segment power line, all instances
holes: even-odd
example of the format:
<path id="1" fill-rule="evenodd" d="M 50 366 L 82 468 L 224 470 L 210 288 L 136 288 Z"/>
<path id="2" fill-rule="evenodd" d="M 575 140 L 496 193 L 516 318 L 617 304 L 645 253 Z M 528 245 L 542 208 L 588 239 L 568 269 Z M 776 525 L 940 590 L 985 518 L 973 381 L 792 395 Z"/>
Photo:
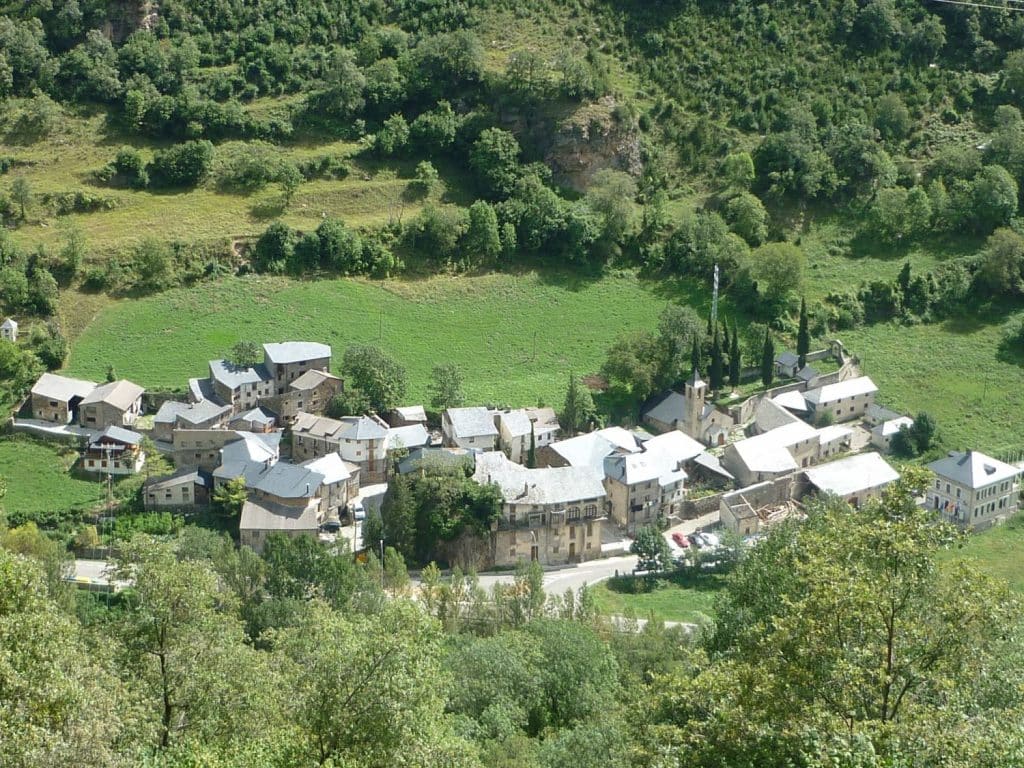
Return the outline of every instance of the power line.
<path id="1" fill-rule="evenodd" d="M 1002 6 L 970 2 L 966 0 L 930 0 L 934 2 L 962 6 L 984 9 L 990 9 L 1011 12 L 1020 12 L 1024 11 L 1024 6 L 1016 6 L 1012 5 L 1006 6 Z M 1020 2 L 1023 0 L 1007 0 L 1007 2 Z"/>

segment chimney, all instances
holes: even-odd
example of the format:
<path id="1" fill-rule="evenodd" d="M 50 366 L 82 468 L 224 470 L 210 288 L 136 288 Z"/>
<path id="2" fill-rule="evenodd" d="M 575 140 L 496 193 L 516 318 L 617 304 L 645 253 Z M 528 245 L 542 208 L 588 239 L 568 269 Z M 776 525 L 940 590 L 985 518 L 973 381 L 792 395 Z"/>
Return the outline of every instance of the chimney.
<path id="1" fill-rule="evenodd" d="M 306 485 L 305 495 L 308 497 L 310 494 L 310 485 L 308 482 Z"/>

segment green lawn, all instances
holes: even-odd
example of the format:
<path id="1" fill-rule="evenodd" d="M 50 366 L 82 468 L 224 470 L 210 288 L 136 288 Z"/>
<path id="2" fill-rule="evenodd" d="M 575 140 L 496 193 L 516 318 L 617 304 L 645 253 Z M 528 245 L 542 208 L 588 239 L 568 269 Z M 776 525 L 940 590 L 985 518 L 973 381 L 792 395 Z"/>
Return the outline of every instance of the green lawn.
<path id="1" fill-rule="evenodd" d="M 66 371 L 72 375 L 101 379 L 110 363 L 119 374 L 150 388 L 184 388 L 188 377 L 206 375 L 206 361 L 224 355 L 239 338 L 262 342 L 301 338 L 332 344 L 337 364 L 346 346 L 354 342 L 378 344 L 408 368 L 410 390 L 406 401 L 425 402 L 430 371 L 438 363 L 454 362 L 462 368 L 469 402 L 532 405 L 540 401 L 561 405 L 570 369 L 580 375 L 597 371 L 612 340 L 623 331 L 654 327 L 668 300 L 630 276 L 609 276 L 596 281 L 571 284 L 532 273 L 523 275 L 494 274 L 477 277 L 437 277 L 416 281 L 327 280 L 312 282 L 254 276 L 210 282 L 141 299 L 112 301 L 87 325 L 74 342 Z"/>
<path id="2" fill-rule="evenodd" d="M 862 368 L 880 388 L 879 400 L 908 414 L 926 410 L 936 418 L 945 445 L 950 448 L 973 448 L 992 453 L 1021 445 L 1024 441 L 1021 431 L 1024 384 L 1024 369 L 1018 364 L 997 359 L 1000 321 L 989 323 L 967 319 L 928 325 L 905 327 L 883 324 L 838 334 L 846 346 L 862 359 Z"/>
<path id="3" fill-rule="evenodd" d="M 695 622 L 703 616 L 713 617 L 715 596 L 724 586 L 724 576 L 713 574 L 700 574 L 676 573 L 665 579 L 660 579 L 650 591 L 632 591 L 645 589 L 644 579 L 630 576 L 615 577 L 592 587 L 592 593 L 599 611 L 606 615 L 626 615 L 631 613 L 638 618 L 646 618 L 653 614 L 655 618 L 664 621 Z"/>
<path id="4" fill-rule="evenodd" d="M 1019 514 L 1006 523 L 971 537 L 965 547 L 949 556 L 960 556 L 985 573 L 1007 581 L 1013 590 L 1024 595 L 1024 514 Z"/>
<path id="5" fill-rule="evenodd" d="M 40 513 L 73 509 L 90 509 L 103 500 L 105 493 L 104 485 L 97 481 L 85 481 L 71 477 L 68 470 L 78 455 L 74 452 L 64 450 L 52 444 L 43 443 L 24 437 L 0 438 L 0 474 L 6 478 L 8 483 L 7 495 L 0 504 L 9 514 L 26 513 Z"/>

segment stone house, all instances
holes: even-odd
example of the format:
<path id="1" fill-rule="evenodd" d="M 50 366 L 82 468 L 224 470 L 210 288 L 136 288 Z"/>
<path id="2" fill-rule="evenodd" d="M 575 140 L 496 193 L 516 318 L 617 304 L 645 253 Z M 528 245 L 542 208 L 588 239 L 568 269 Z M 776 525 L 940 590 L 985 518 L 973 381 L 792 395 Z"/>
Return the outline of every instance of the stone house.
<path id="1" fill-rule="evenodd" d="M 813 424 L 827 418 L 838 423 L 860 418 L 864 416 L 869 406 L 873 404 L 878 389 L 869 377 L 861 376 L 807 391 L 804 395 L 808 408 L 808 418 Z"/>
<path id="2" fill-rule="evenodd" d="M 803 422 L 797 421 L 750 438 L 727 445 L 722 458 L 722 464 L 733 475 L 741 486 L 748 486 L 788 474 L 816 462 L 819 450 L 819 438 L 817 430 Z"/>
<path id="3" fill-rule="evenodd" d="M 817 430 L 819 446 L 816 461 L 822 461 L 850 450 L 854 431 L 841 425 L 830 425 Z"/>
<path id="4" fill-rule="evenodd" d="M 336 519 L 347 506 L 349 499 L 354 498 L 358 495 L 360 484 L 358 467 L 343 460 L 339 454 L 333 453 L 305 462 L 301 466 L 311 471 L 323 475 L 320 494 L 322 503 L 322 511 L 325 517 Z"/>
<path id="5" fill-rule="evenodd" d="M 791 351 L 784 351 L 776 356 L 774 363 L 775 371 L 775 375 L 782 378 L 793 378 L 799 369 L 799 356 L 795 353 Z"/>
<path id="6" fill-rule="evenodd" d="M 231 444 L 244 440 L 249 444 L 263 446 L 275 457 L 278 453 L 278 447 L 281 437 L 280 433 L 261 434 L 220 429 L 180 429 L 174 431 L 172 443 L 172 459 L 177 467 L 196 467 L 211 472 L 222 463 L 222 449 Z"/>
<path id="7" fill-rule="evenodd" d="M 428 421 L 424 407 L 419 405 L 394 408 L 389 415 L 388 420 L 392 427 L 397 427 L 410 426 L 416 424 L 421 424 L 426 426 Z"/>
<path id="8" fill-rule="evenodd" d="M 276 395 L 282 395 L 289 391 L 292 383 L 311 371 L 329 372 L 332 353 L 331 346 L 313 342 L 263 343 L 264 357 L 264 368 L 271 375 Z"/>
<path id="9" fill-rule="evenodd" d="M 81 459 L 81 467 L 85 472 L 115 475 L 131 475 L 141 470 L 145 460 L 145 455 L 141 448 L 142 434 L 115 426 L 109 426 L 101 434 L 89 441 Z"/>
<path id="10" fill-rule="evenodd" d="M 178 469 L 174 474 L 148 479 L 143 487 L 143 501 L 146 510 L 202 507 L 209 504 L 212 479 L 207 473 L 189 468 Z"/>
<path id="11" fill-rule="evenodd" d="M 599 557 L 601 552 L 601 527 L 606 518 L 606 494 L 600 473 L 588 467 L 570 467 L 529 469 L 511 461 L 501 451 L 490 451 L 477 455 L 473 479 L 482 484 L 497 484 L 503 499 L 500 519 L 492 526 L 491 539 L 492 560 L 496 566 L 514 565 L 520 560 L 536 560 L 545 565 L 574 563 Z"/>
<path id="12" fill-rule="evenodd" d="M 249 495 L 243 506 L 239 526 L 240 543 L 261 554 L 269 534 L 277 533 L 295 536 L 303 535 L 316 536 L 324 517 L 321 487 L 325 476 L 304 466 L 280 463 L 270 468 L 249 487 Z"/>
<path id="13" fill-rule="evenodd" d="M 132 427 L 142 413 L 142 398 L 144 391 L 143 387 L 126 380 L 120 380 L 96 386 L 79 404 L 79 426 L 91 429 L 103 429 L 108 426 Z"/>
<path id="14" fill-rule="evenodd" d="M 526 464 L 532 439 L 538 451 L 556 441 L 560 428 L 552 409 L 517 409 L 496 413 L 495 420 L 499 435 L 499 447 L 514 463 Z"/>
<path id="15" fill-rule="evenodd" d="M 900 475 L 878 453 L 868 452 L 851 456 L 815 467 L 804 471 L 804 475 L 812 492 L 823 494 L 832 494 L 854 507 L 859 507 L 870 499 L 880 498 L 884 489 L 890 484 L 899 479 Z"/>
<path id="16" fill-rule="evenodd" d="M 235 415 L 228 424 L 228 428 L 232 430 L 265 433 L 273 432 L 277 425 L 277 418 L 274 413 L 262 406 Z"/>
<path id="17" fill-rule="evenodd" d="M 230 406 L 218 404 L 211 400 L 203 400 L 195 403 L 184 403 L 176 401 L 165 401 L 160 407 L 154 417 L 152 433 L 154 440 L 172 443 L 174 431 L 178 429 L 197 430 L 216 429 L 225 425 L 232 414 Z"/>
<path id="18" fill-rule="evenodd" d="M 585 466 L 602 472 L 606 457 L 616 453 L 632 453 L 640 450 L 640 442 L 636 434 L 618 426 L 594 431 L 551 443 L 538 451 L 538 466 L 562 467 L 573 466 L 580 467 Z"/>
<path id="19" fill-rule="evenodd" d="M 18 324 L 13 318 L 7 317 L 0 325 L 0 339 L 14 343 L 17 341 L 18 335 Z"/>
<path id="20" fill-rule="evenodd" d="M 262 475 L 278 463 L 280 455 L 277 444 L 265 442 L 263 434 L 237 432 L 232 440 L 219 449 L 220 462 L 212 472 L 213 487 L 217 488 L 229 481 L 241 477 L 247 488 L 254 486 Z"/>
<path id="21" fill-rule="evenodd" d="M 936 477 L 926 496 L 926 504 L 930 509 L 937 510 L 943 519 L 960 527 L 982 530 L 1015 514 L 1018 508 L 1020 487 L 1019 482 L 1020 470 L 1016 467 L 988 456 L 978 451 L 969 450 L 965 452 L 950 452 L 946 457 L 927 465 Z"/>
<path id="22" fill-rule="evenodd" d="M 320 457 L 333 452 L 339 453 L 344 460 L 359 467 L 363 482 L 382 482 L 387 475 L 387 440 L 389 429 L 386 422 L 375 416 L 353 416 L 334 419 L 299 412 L 292 426 L 292 453 L 294 458 L 301 461 Z"/>
<path id="23" fill-rule="evenodd" d="M 272 377 L 263 364 L 247 367 L 237 366 L 226 360 L 209 360 L 209 381 L 217 401 L 230 406 L 234 413 L 250 410 L 259 405 L 261 400 L 271 397 L 274 393 L 274 383 Z"/>
<path id="24" fill-rule="evenodd" d="M 449 408 L 442 413 L 442 431 L 445 446 L 486 451 L 492 451 L 496 449 L 499 433 L 492 410 L 482 407 L 467 407 L 463 408 Z"/>
<path id="25" fill-rule="evenodd" d="M 688 475 L 683 466 L 705 451 L 702 445 L 679 431 L 667 433 L 644 442 L 640 452 L 609 455 L 604 462 L 604 483 L 608 498 L 610 516 L 615 523 L 626 530 L 627 534 L 634 535 L 638 528 L 656 523 L 677 514 L 684 499 L 685 485 Z"/>
<path id="26" fill-rule="evenodd" d="M 299 376 L 288 384 L 288 388 L 283 394 L 264 399 L 263 404 L 277 415 L 284 424 L 291 424 L 300 412 L 322 414 L 334 397 L 344 389 L 342 380 L 326 371 L 316 370 L 309 370 Z"/>
<path id="27" fill-rule="evenodd" d="M 80 404 L 96 387 L 96 383 L 62 376 L 50 373 L 44 373 L 33 386 L 30 393 L 32 414 L 34 419 L 60 424 L 67 424 L 77 420 Z"/>

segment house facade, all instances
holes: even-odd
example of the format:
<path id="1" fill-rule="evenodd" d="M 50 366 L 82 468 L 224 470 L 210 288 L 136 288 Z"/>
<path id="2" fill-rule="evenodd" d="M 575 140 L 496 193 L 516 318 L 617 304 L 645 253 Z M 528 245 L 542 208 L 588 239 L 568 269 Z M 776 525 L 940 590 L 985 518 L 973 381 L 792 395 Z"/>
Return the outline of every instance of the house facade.
<path id="1" fill-rule="evenodd" d="M 97 386 L 94 382 L 80 380 L 45 372 L 33 386 L 30 393 L 32 413 L 34 419 L 60 424 L 67 424 L 77 420 L 81 403 Z"/>
<path id="2" fill-rule="evenodd" d="M 817 430 L 803 422 L 798 421 L 728 445 L 722 455 L 722 464 L 736 479 L 738 485 L 747 486 L 774 479 L 808 466 L 817 461 L 819 450 L 819 438 Z"/>
<path id="3" fill-rule="evenodd" d="M 332 354 L 331 346 L 313 342 L 263 343 L 264 357 L 264 368 L 269 374 L 273 382 L 274 394 L 282 395 L 289 391 L 292 383 L 311 371 L 329 372 Z"/>
<path id="4" fill-rule="evenodd" d="M 144 388 L 125 379 L 96 386 L 80 403 L 78 419 L 80 426 L 91 429 L 103 429 L 109 426 L 132 427 L 142 413 L 142 400 Z"/>
<path id="5" fill-rule="evenodd" d="M 963 528 L 982 530 L 1015 514 L 1018 508 L 1020 489 L 1019 480 L 1020 470 L 1016 467 L 988 456 L 978 451 L 969 450 L 965 452 L 951 452 L 946 457 L 927 465 L 935 474 L 935 479 L 926 496 L 926 507 L 937 511 L 942 519 Z"/>
<path id="6" fill-rule="evenodd" d="M 137 473 L 144 465 L 145 455 L 141 448 L 142 434 L 114 426 L 110 426 L 89 442 L 82 456 L 80 466 L 85 472 L 123 476 Z"/>
<path id="7" fill-rule="evenodd" d="M 497 446 L 499 433 L 492 410 L 482 407 L 467 407 L 463 408 L 449 408 L 442 413 L 442 431 L 445 446 L 484 451 L 493 451 Z"/>
<path id="8" fill-rule="evenodd" d="M 174 431 L 178 429 L 216 429 L 227 424 L 232 412 L 230 406 L 220 405 L 210 400 L 204 400 L 194 403 L 184 403 L 176 401 L 165 401 L 154 416 L 152 434 L 155 440 L 172 443 Z"/>
<path id="9" fill-rule="evenodd" d="M 886 420 L 874 426 L 871 430 L 871 435 L 870 440 L 871 444 L 880 449 L 887 452 L 891 450 L 891 445 L 893 437 L 903 428 L 909 429 L 913 426 L 914 422 L 912 418 L 904 416 Z"/>
<path id="10" fill-rule="evenodd" d="M 387 475 L 387 441 L 389 430 L 387 423 L 375 416 L 356 416 L 333 419 L 300 412 L 292 426 L 292 456 L 299 461 L 305 461 L 336 452 L 346 461 L 359 468 L 363 482 L 381 482 Z"/>
<path id="11" fill-rule="evenodd" d="M 500 518 L 491 528 L 491 555 L 496 566 L 514 565 L 520 560 L 536 560 L 544 565 L 568 564 L 600 557 L 602 526 L 606 519 L 606 494 L 600 473 L 586 467 L 571 467 L 528 469 L 511 461 L 499 450 L 477 455 L 474 480 L 482 484 L 497 484 L 503 499 Z"/>
<path id="12" fill-rule="evenodd" d="M 167 476 L 152 478 L 143 485 L 143 500 L 146 510 L 152 510 L 202 507 L 209 504 L 210 499 L 211 479 L 208 474 L 193 469 L 185 468 Z"/>
<path id="13" fill-rule="evenodd" d="M 803 394 L 808 407 L 809 418 L 814 424 L 826 419 L 839 423 L 864 417 L 869 407 L 873 404 L 878 389 L 869 377 L 861 376 L 810 390 Z"/>

